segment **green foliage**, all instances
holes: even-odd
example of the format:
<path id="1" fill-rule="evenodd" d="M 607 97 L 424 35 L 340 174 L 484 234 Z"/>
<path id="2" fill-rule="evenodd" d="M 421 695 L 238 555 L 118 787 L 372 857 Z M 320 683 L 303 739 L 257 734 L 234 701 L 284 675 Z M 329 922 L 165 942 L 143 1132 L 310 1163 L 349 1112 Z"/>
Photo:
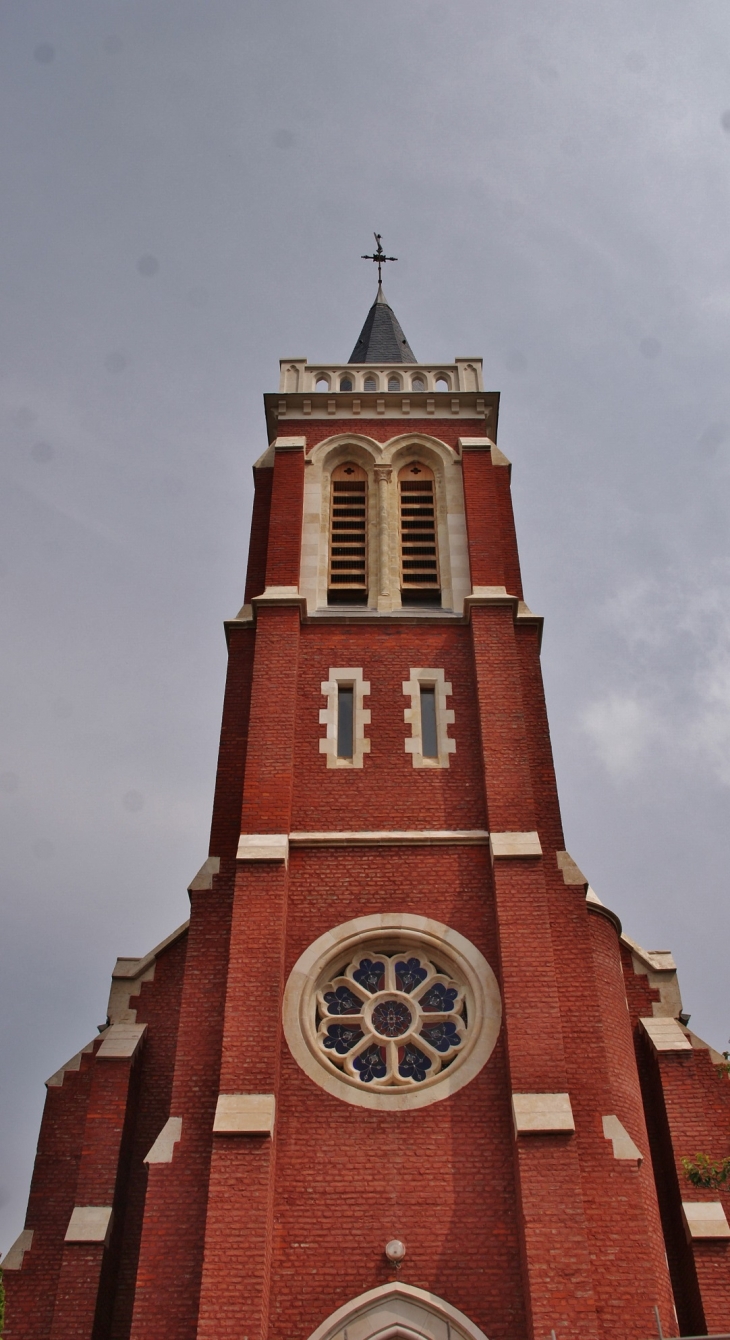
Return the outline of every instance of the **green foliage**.
<path id="1" fill-rule="evenodd" d="M 682 1158 L 682 1163 L 687 1179 L 695 1186 L 703 1188 L 716 1190 L 726 1182 L 730 1180 L 730 1155 L 720 1161 L 713 1161 L 708 1154 L 696 1153 L 694 1160 Z"/>

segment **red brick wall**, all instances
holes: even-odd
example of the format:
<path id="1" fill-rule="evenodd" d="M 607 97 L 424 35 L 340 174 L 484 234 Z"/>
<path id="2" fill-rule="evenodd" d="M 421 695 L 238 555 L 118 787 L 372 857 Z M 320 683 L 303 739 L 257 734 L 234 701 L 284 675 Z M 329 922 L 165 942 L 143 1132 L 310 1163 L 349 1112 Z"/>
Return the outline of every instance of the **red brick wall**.
<path id="1" fill-rule="evenodd" d="M 275 454 L 275 459 L 266 565 L 266 586 L 297 586 L 299 579 L 303 499 L 304 459 L 302 451 L 278 450 Z"/>
<path id="2" fill-rule="evenodd" d="M 523 591 L 510 485 L 510 472 L 508 467 L 498 466 L 493 468 L 494 472 L 493 479 L 497 502 L 497 510 L 502 548 L 504 579 L 508 592 L 523 599 Z"/>
<path id="3" fill-rule="evenodd" d="M 80 1071 L 67 1071 L 62 1085 L 47 1090 L 25 1226 L 34 1232 L 32 1248 L 24 1257 L 22 1270 L 5 1272 L 6 1312 L 4 1340 L 46 1340 L 50 1333 L 63 1248 L 63 1239 L 74 1205 L 94 1056 L 82 1055 Z"/>
<path id="4" fill-rule="evenodd" d="M 493 467 L 490 453 L 486 450 L 468 450 L 463 453 L 463 480 L 466 523 L 472 586 L 505 586 L 505 556 L 500 527 L 500 512 L 496 477 L 506 474 L 504 468 Z"/>
<path id="5" fill-rule="evenodd" d="M 211 890 L 192 895 L 190 935 L 163 955 L 138 999 L 138 1019 L 149 1023 L 146 1047 L 124 1118 L 115 1062 L 105 1071 L 106 1096 L 117 1114 L 115 1129 L 122 1156 L 113 1168 L 107 1146 L 91 1133 L 95 1117 L 115 1115 L 88 1098 L 92 1063 L 49 1093 L 27 1225 L 39 1230 L 22 1272 L 9 1272 L 8 1340 L 47 1340 L 61 1263 L 61 1239 L 78 1192 L 80 1159 L 86 1158 L 82 1195 L 106 1204 L 116 1194 L 117 1229 L 101 1275 L 103 1297 L 94 1340 L 304 1340 L 336 1307 L 395 1276 L 382 1255 L 389 1237 L 403 1237 L 408 1251 L 400 1279 L 443 1297 L 467 1314 L 493 1340 L 543 1340 L 554 1327 L 562 1340 L 643 1340 L 652 1333 L 651 1305 L 659 1303 L 665 1332 L 673 1332 L 654 1177 L 648 1157 L 639 1170 L 615 1160 L 601 1115 L 617 1115 L 643 1152 L 650 1147 L 683 1329 L 730 1325 L 726 1249 L 716 1243 L 687 1248 L 678 1234 L 681 1155 L 696 1145 L 722 1157 L 730 1127 L 729 1089 L 703 1053 L 658 1060 L 640 1047 L 640 1092 L 615 926 L 587 911 L 582 889 L 565 885 L 554 854 L 564 846 L 534 627 L 515 624 L 510 606 L 473 610 L 471 625 L 422 617 L 300 623 L 298 606 L 264 606 L 254 627 L 232 629 L 210 852 L 223 858 Z M 294 961 L 321 934 L 346 920 L 388 910 L 423 914 L 445 923 L 470 939 L 493 966 L 501 985 L 505 1024 L 489 1063 L 454 1097 L 412 1112 L 384 1113 L 344 1103 L 307 1079 L 281 1034 L 282 991 Z M 292 849 L 285 864 L 235 863 L 238 834 L 327 829 L 539 830 L 544 857 L 496 861 L 493 871 L 486 846 Z M 246 600 L 265 586 L 296 586 L 300 559 L 304 453 L 277 451 L 273 470 L 258 470 Z M 507 469 L 493 466 L 488 452 L 464 453 L 463 468 L 472 581 L 522 594 Z M 370 752 L 362 769 L 328 769 L 320 750 L 321 685 L 331 666 L 360 665 L 370 687 Z M 401 687 L 412 666 L 440 667 L 453 687 L 449 769 L 413 769 Z M 381 442 L 407 432 L 435 435 L 456 449 L 459 435 L 483 435 L 483 421 L 303 421 L 286 429 L 306 434 L 308 446 L 342 431 L 371 436 Z M 264 1092 L 277 1094 L 277 1126 L 273 1140 L 212 1136 L 217 1093 Z M 513 1136 L 510 1092 L 570 1092 L 577 1132 L 574 1135 Z M 78 1247 L 63 1280 L 56 1340 L 89 1333 L 88 1279 L 99 1269 L 99 1250 Z M 172 1163 L 149 1167 L 141 1163 L 168 1114 L 184 1119 Z M 652 1013 L 649 983 L 624 961 L 633 1018 Z"/>
<path id="6" fill-rule="evenodd" d="M 478 743 L 473 727 L 474 675 L 468 628 L 420 621 L 416 627 L 396 622 L 379 629 L 354 621 L 327 627 L 306 625 L 301 630 L 296 726 L 292 828 L 303 832 L 324 829 L 484 829 L 485 811 Z M 371 712 L 371 725 L 364 730 L 371 740 L 371 752 L 364 757 L 362 769 L 328 769 L 326 756 L 319 753 L 319 740 L 325 737 L 325 727 L 319 723 L 319 711 L 327 705 L 320 686 L 335 666 L 361 666 L 372 691 L 364 699 L 365 708 Z M 411 727 L 403 721 L 404 710 L 412 704 L 401 688 L 414 666 L 442 668 L 454 692 L 446 701 L 456 720 L 447 732 L 456 742 L 456 752 L 449 756 L 449 769 L 414 769 L 411 755 L 405 752 L 404 741 L 411 736 Z"/>
<path id="7" fill-rule="evenodd" d="M 235 859 L 238 843 L 248 736 L 255 642 L 253 624 L 230 628 L 228 639 L 229 656 L 226 680 L 209 849 L 211 855 Z"/>
<path id="8" fill-rule="evenodd" d="M 407 1256 L 398 1278 L 442 1296 L 469 1315 L 494 1340 L 519 1340 L 525 1333 L 512 1157 L 511 1123 L 502 1039 L 481 1074 L 451 1099 L 416 1111 L 385 1113 L 354 1107 L 325 1093 L 302 1073 L 283 1042 L 277 1138 L 270 1340 L 304 1340 L 332 1311 L 359 1293 L 396 1278 L 383 1256 L 386 1241 L 399 1236 L 407 1243 Z M 392 910 L 434 917 L 468 937 L 496 968 L 496 943 L 489 857 L 485 848 L 444 848 L 296 851 L 291 854 L 287 925 L 286 974 L 313 939 L 350 917 Z"/>
<path id="9" fill-rule="evenodd" d="M 263 592 L 266 582 L 265 577 L 272 490 L 274 474 L 273 468 L 260 468 L 253 471 L 255 492 L 253 505 L 246 584 L 244 598 L 244 603 L 250 603 L 253 598 Z"/>
<path id="10" fill-rule="evenodd" d="M 187 934 L 183 934 L 157 957 L 153 981 L 142 983 L 139 996 L 130 999 L 130 1008 L 136 1009 L 137 1022 L 148 1024 L 144 1050 L 140 1059 L 139 1092 L 126 1189 L 118 1274 L 109 1340 L 129 1340 L 147 1182 L 147 1166 L 143 1161 L 170 1115 L 170 1106 L 183 980 L 186 958 Z"/>
<path id="11" fill-rule="evenodd" d="M 389 441 L 395 437 L 419 434 L 431 436 L 445 443 L 458 453 L 458 439 L 467 436 L 483 436 L 485 432 L 484 419 L 469 420 L 463 419 L 444 420 L 428 417 L 424 419 L 353 419 L 339 420 L 334 417 L 326 420 L 291 420 L 287 418 L 285 428 L 282 424 L 282 433 L 306 436 L 306 453 L 310 453 L 318 443 L 336 435 L 346 434 L 356 436 L 361 435 L 379 442 Z"/>
<path id="12" fill-rule="evenodd" d="M 213 1119 L 219 1086 L 220 1059 L 235 861 L 221 861 L 221 873 L 214 881 L 213 890 L 193 893 L 170 1110 L 170 1115 L 182 1116 L 182 1134 L 171 1163 L 149 1166 L 131 1336 L 133 1340 L 193 1340 L 196 1336 Z"/>

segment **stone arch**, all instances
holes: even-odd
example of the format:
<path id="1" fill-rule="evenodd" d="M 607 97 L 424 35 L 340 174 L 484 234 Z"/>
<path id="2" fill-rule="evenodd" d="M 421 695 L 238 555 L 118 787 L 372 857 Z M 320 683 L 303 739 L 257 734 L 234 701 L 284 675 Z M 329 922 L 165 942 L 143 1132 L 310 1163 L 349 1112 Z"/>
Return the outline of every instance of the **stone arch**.
<path id="1" fill-rule="evenodd" d="M 461 611 L 464 596 L 469 589 L 465 536 L 463 492 L 461 462 L 454 450 L 438 438 L 425 433 L 407 433 L 393 438 L 383 446 L 382 461 L 392 466 L 393 489 L 392 504 L 392 522 L 394 536 L 398 531 L 398 506 L 397 483 L 399 472 L 411 462 L 420 461 L 433 471 L 437 506 L 437 528 L 442 600 L 443 608 Z M 392 581 L 397 585 L 400 579 L 394 566 Z M 394 560 L 397 566 L 397 551 Z"/>
<path id="2" fill-rule="evenodd" d="M 292 364 L 287 367 L 285 375 L 285 390 L 287 393 L 299 391 L 299 371 L 296 365 Z"/>
<path id="3" fill-rule="evenodd" d="M 332 1314 L 312 1334 L 308 1340 L 369 1340 L 488 1340 L 483 1331 L 460 1311 L 436 1295 L 398 1281 L 369 1291 L 352 1300 Z"/>
<path id="4" fill-rule="evenodd" d="M 331 478 L 333 469 L 349 460 L 365 470 L 368 482 L 368 591 L 374 590 L 377 582 L 377 543 L 374 537 L 377 524 L 377 491 L 374 485 L 374 468 L 381 455 L 380 444 L 360 432 L 334 435 L 317 444 L 307 459 L 305 473 L 300 588 L 310 611 L 327 606 L 330 507 L 331 503 Z"/>

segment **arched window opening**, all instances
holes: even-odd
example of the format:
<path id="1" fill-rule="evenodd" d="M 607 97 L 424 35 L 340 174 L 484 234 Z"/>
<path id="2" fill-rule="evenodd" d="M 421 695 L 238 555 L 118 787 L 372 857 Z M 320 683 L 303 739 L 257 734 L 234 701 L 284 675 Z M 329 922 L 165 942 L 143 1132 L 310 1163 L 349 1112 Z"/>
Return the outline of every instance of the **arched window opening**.
<path id="1" fill-rule="evenodd" d="M 397 392 L 401 390 L 401 385 L 400 378 L 396 375 L 391 375 L 388 380 L 388 392 Z"/>
<path id="2" fill-rule="evenodd" d="M 399 477 L 401 575 L 401 599 L 403 605 L 426 604 L 441 605 L 441 595 L 438 563 L 434 474 L 428 467 L 419 462 L 414 462 L 401 469 Z"/>
<path id="3" fill-rule="evenodd" d="M 364 391 L 377 391 L 377 381 L 374 375 L 367 375 L 364 380 Z"/>
<path id="4" fill-rule="evenodd" d="M 450 391 L 450 383 L 448 377 L 444 374 L 439 374 L 436 378 L 436 387 L 438 391 Z"/>
<path id="5" fill-rule="evenodd" d="M 323 375 L 317 376 L 315 389 L 319 392 L 325 392 L 329 391 L 329 378 Z"/>
<path id="6" fill-rule="evenodd" d="M 412 380 L 412 387 L 413 391 L 422 392 L 426 389 L 423 377 L 419 376 L 415 376 Z"/>
<path id="7" fill-rule="evenodd" d="M 351 392 L 353 389 L 353 383 L 351 377 L 343 377 L 340 381 L 340 391 Z"/>
<path id="8" fill-rule="evenodd" d="M 367 562 L 367 477 L 364 468 L 347 461 L 333 470 L 331 478 L 330 539 L 328 592 L 328 604 L 366 605 L 368 597 Z"/>

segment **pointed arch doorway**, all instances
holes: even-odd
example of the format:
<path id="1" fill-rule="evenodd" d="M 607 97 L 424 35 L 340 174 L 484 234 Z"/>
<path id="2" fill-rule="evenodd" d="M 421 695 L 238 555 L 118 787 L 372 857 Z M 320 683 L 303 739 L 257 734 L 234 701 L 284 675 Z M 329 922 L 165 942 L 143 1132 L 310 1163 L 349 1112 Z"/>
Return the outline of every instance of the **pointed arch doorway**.
<path id="1" fill-rule="evenodd" d="M 437 1296 L 409 1285 L 395 1282 L 362 1294 L 338 1309 L 314 1331 L 308 1340 L 487 1340 L 485 1334 L 461 1312 Z"/>

